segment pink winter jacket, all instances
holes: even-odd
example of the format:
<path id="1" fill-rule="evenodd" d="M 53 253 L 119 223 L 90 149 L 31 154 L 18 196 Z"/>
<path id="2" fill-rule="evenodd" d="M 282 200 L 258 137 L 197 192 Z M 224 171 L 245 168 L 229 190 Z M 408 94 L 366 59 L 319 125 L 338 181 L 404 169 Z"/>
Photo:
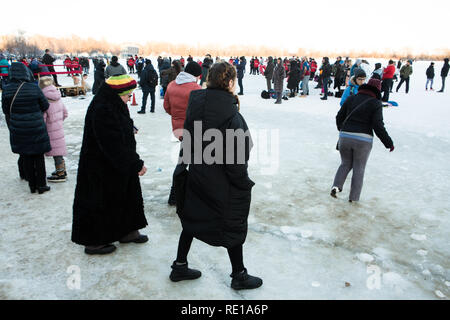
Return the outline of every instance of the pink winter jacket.
<path id="1" fill-rule="evenodd" d="M 42 90 L 47 99 L 49 103 L 49 107 L 45 113 L 43 114 L 51 144 L 52 149 L 45 156 L 65 156 L 67 153 L 66 145 L 64 136 L 63 123 L 64 119 L 68 117 L 68 112 L 61 99 L 61 95 L 58 89 L 53 85 L 51 85 L 46 87 Z"/>

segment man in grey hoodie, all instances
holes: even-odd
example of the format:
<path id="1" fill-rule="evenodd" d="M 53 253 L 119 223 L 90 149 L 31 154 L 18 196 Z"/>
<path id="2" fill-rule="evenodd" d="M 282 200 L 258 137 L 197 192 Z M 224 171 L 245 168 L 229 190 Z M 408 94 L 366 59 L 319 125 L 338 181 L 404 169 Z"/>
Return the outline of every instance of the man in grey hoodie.
<path id="1" fill-rule="evenodd" d="M 113 56 L 111 59 L 111 61 L 110 65 L 106 68 L 105 73 L 105 79 L 107 79 L 112 76 L 115 76 L 127 74 L 127 73 L 124 67 L 119 63 L 118 62 L 118 58 L 117 56 Z"/>

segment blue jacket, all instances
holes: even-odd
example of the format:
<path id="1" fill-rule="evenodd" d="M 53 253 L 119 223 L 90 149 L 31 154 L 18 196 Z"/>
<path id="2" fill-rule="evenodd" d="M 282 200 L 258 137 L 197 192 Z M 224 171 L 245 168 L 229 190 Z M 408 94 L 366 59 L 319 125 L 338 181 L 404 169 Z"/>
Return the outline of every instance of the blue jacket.
<path id="1" fill-rule="evenodd" d="M 5 58 L 0 60 L 0 65 L 3 66 L 9 66 L 8 60 L 6 60 Z M 0 73 L 4 73 L 8 74 L 8 69 L 10 68 L 6 67 L 2 67 L 1 69 L 0 67 Z"/>
<path id="2" fill-rule="evenodd" d="M 51 150 L 50 140 L 47 131 L 46 125 L 43 118 L 43 113 L 49 108 L 49 104 L 42 91 L 37 84 L 33 83 L 31 72 L 22 62 L 15 62 L 11 65 L 9 78 L 10 82 L 5 87 L 2 93 L 2 107 L 10 132 L 10 141 L 12 152 L 23 155 L 36 155 L 43 154 Z M 11 107 L 12 100 L 22 82 L 24 83 L 17 95 L 13 104 Z"/>
<path id="3" fill-rule="evenodd" d="M 358 92 L 359 87 L 358 85 L 353 83 L 354 78 L 352 77 L 349 82 L 349 86 L 347 87 L 342 95 L 340 103 L 340 105 L 341 107 L 349 96 L 356 95 Z"/>

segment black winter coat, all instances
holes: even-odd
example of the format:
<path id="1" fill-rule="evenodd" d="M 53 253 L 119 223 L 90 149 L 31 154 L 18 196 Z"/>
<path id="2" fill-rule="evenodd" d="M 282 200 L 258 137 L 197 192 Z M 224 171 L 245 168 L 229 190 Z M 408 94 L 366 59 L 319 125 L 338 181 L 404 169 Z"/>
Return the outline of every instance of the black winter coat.
<path id="1" fill-rule="evenodd" d="M 289 78 L 288 77 L 287 88 L 292 90 L 297 88 L 301 79 L 301 72 L 297 64 L 295 63 L 291 63 L 291 69 L 288 74 Z"/>
<path id="2" fill-rule="evenodd" d="M 441 70 L 441 77 L 446 77 L 448 76 L 449 68 L 450 66 L 448 62 L 444 63 L 444 64 Z"/>
<path id="3" fill-rule="evenodd" d="M 242 79 L 244 76 L 244 74 L 246 63 L 245 59 L 244 61 L 240 61 L 239 64 L 236 65 L 237 74 L 237 78 L 238 78 Z"/>
<path id="4" fill-rule="evenodd" d="M 148 64 L 143 70 L 141 74 L 140 83 L 140 85 L 143 91 L 155 90 L 155 88 L 158 83 L 158 75 L 152 64 Z"/>
<path id="5" fill-rule="evenodd" d="M 47 131 L 46 125 L 43 118 L 43 113 L 49 108 L 49 104 L 42 91 L 37 84 L 33 83 L 32 75 L 29 69 L 23 64 L 19 62 L 14 62 L 10 68 L 9 83 L 3 88 L 2 95 L 2 108 L 10 133 L 10 141 L 12 152 L 23 155 L 34 155 L 43 154 L 51 150 L 50 140 Z M 11 108 L 12 100 L 22 82 L 24 83 L 17 95 Z"/>
<path id="6" fill-rule="evenodd" d="M 105 71 L 104 66 L 101 66 L 97 65 L 94 75 L 94 83 L 92 89 L 92 93 L 95 94 L 96 94 L 101 86 L 105 81 Z"/>
<path id="7" fill-rule="evenodd" d="M 72 242 L 83 245 L 98 245 L 107 244 L 118 240 L 131 232 L 145 227 L 147 223 L 144 213 L 143 200 L 138 173 L 144 164 L 136 152 L 136 143 L 133 130 L 133 122 L 130 117 L 128 107 L 113 90 L 105 82 L 94 97 L 88 108 L 85 119 L 84 131 L 79 162 L 73 209 Z"/>
<path id="8" fill-rule="evenodd" d="M 53 63 L 56 59 L 54 58 L 50 55 L 46 53 L 43 57 L 42 60 L 43 64 L 48 65 L 53 65 Z M 50 72 L 55 72 L 55 70 L 53 66 L 49 66 L 48 68 Z"/>
<path id="9" fill-rule="evenodd" d="M 249 212 L 251 199 L 251 191 L 254 183 L 249 177 L 247 172 L 249 155 L 252 145 L 251 137 L 245 139 L 245 143 L 234 145 L 235 162 L 239 151 L 245 158 L 244 164 L 226 164 L 225 157 L 233 151 L 226 148 L 225 130 L 230 129 L 234 131 L 240 129 L 247 131 L 248 127 L 243 117 L 238 111 L 236 98 L 231 94 L 222 90 L 205 89 L 192 91 L 189 100 L 184 127 L 194 140 L 194 121 L 202 121 L 202 134 L 208 129 L 217 129 L 221 131 L 224 138 L 219 148 L 223 149 L 224 164 L 190 164 L 186 185 L 184 208 L 178 212 L 184 231 L 198 239 L 214 246 L 220 246 L 231 248 L 244 243 L 247 235 L 247 220 Z M 189 147 L 186 143 L 187 139 L 183 139 L 183 152 L 190 152 L 191 159 L 194 159 L 194 143 Z M 202 155 L 205 148 L 212 142 L 203 142 L 202 149 Z"/>
<path id="10" fill-rule="evenodd" d="M 428 79 L 433 79 L 435 76 L 434 68 L 433 66 L 429 66 L 426 71 L 427 80 Z"/>
<path id="11" fill-rule="evenodd" d="M 323 63 L 322 70 L 322 78 L 327 78 L 331 77 L 332 68 L 330 64 L 329 63 L 325 63 L 324 65 Z"/>
<path id="12" fill-rule="evenodd" d="M 386 130 L 384 126 L 382 110 L 382 104 L 380 100 L 380 91 L 363 83 L 359 88 L 358 94 L 350 97 L 346 100 L 340 109 L 336 117 L 336 123 L 338 130 L 349 132 L 363 133 L 368 134 L 373 136 L 373 130 L 386 148 L 390 148 L 393 146 L 393 142 Z M 361 104 L 363 103 L 350 117 L 344 125 L 342 128 L 342 125 L 345 119 L 355 107 Z M 369 90 L 375 92 L 378 99 L 373 98 L 369 95 L 364 93 L 365 90 Z"/>

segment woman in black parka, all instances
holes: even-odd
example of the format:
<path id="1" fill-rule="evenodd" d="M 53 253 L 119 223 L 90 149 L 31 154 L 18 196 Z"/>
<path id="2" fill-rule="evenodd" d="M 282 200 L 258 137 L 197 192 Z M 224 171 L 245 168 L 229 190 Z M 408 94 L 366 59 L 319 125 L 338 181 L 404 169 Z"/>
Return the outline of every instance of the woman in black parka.
<path id="1" fill-rule="evenodd" d="M 97 63 L 96 68 L 96 69 L 94 73 L 94 83 L 92 89 L 92 93 L 95 95 L 98 91 L 101 85 L 104 83 L 105 79 L 105 66 L 106 66 L 103 60 L 101 60 Z"/>
<path id="2" fill-rule="evenodd" d="M 5 86 L 2 95 L 2 107 L 10 133 L 10 141 L 12 152 L 20 155 L 19 162 L 19 169 L 21 178 L 27 178 L 31 193 L 38 191 L 40 194 L 51 189 L 46 184 L 46 178 L 44 154 L 51 150 L 50 142 L 45 123 L 43 118 L 43 114 L 49 107 L 49 103 L 40 88 L 34 81 L 33 73 L 22 63 L 16 61 L 11 65 L 8 85 Z"/>
<path id="3" fill-rule="evenodd" d="M 139 233 L 139 229 L 146 227 L 147 223 L 144 213 L 143 201 L 139 178 L 146 170 L 144 163 L 136 152 L 136 145 L 133 122 L 129 114 L 127 103 L 130 99 L 131 93 L 136 86 L 136 81 L 127 75 L 109 77 L 102 85 L 89 106 L 86 114 L 83 138 L 80 154 L 73 210 L 72 242 L 85 246 L 85 254 L 106 254 L 112 252 L 117 248 L 110 243 L 117 241 L 124 243 L 143 243 L 148 241 L 148 237 Z"/>
<path id="4" fill-rule="evenodd" d="M 213 246 L 222 246 L 227 248 L 232 266 L 232 278 L 231 287 L 236 290 L 257 288 L 262 285 L 262 279 L 249 275 L 244 267 L 242 249 L 247 233 L 247 222 L 251 199 L 251 192 L 254 182 L 248 177 L 247 164 L 251 147 L 251 139 L 249 135 L 233 145 L 226 145 L 226 130 L 232 133 L 249 131 L 247 125 L 239 110 L 239 100 L 234 93 L 236 86 L 236 68 L 227 62 L 213 64 L 209 71 L 207 81 L 207 89 L 191 91 L 187 110 L 182 144 L 183 152 L 183 164 L 177 167 L 174 178 L 177 198 L 177 209 L 183 228 L 179 242 L 177 258 L 173 263 L 170 277 L 172 281 L 195 279 L 202 275 L 199 271 L 188 268 L 187 256 L 193 237 Z M 202 156 L 205 150 L 210 150 L 211 142 L 205 140 L 200 151 L 194 148 L 196 138 L 200 140 L 207 129 L 219 130 L 223 139 L 215 151 L 216 161 L 211 162 Z M 202 125 L 201 136 L 194 136 L 194 126 Z M 180 188 L 180 179 L 183 175 L 187 176 L 184 188 Z M 189 171 L 185 170 L 189 164 Z"/>

